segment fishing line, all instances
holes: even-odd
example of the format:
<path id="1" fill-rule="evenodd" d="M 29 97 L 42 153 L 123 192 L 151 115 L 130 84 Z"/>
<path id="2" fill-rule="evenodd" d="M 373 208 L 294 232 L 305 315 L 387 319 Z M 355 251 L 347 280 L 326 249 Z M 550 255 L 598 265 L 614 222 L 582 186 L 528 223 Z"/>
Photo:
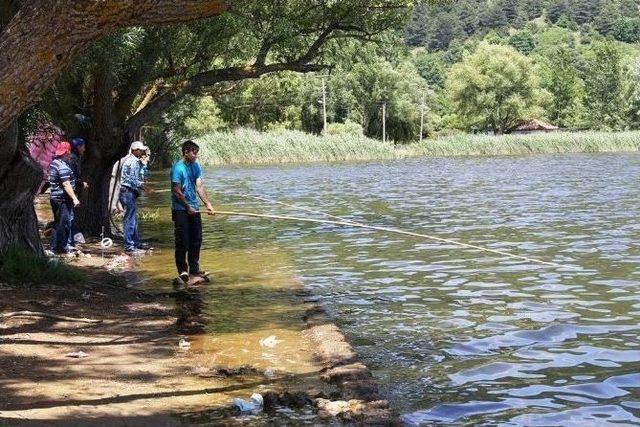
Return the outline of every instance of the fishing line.
<path id="1" fill-rule="evenodd" d="M 248 194 L 239 193 L 238 195 L 244 197 L 251 198 L 272 203 L 304 211 L 308 212 L 322 215 L 339 220 L 339 221 L 346 222 L 356 223 L 356 222 L 346 218 L 338 216 L 333 215 L 325 212 L 312 209 L 301 206 L 289 204 L 287 203 L 274 200 L 259 196 Z"/>
<path id="2" fill-rule="evenodd" d="M 460 246 L 489 252 L 532 262 L 559 267 L 564 267 L 581 270 L 581 267 L 569 266 L 565 266 L 555 263 L 536 259 L 512 254 L 508 252 L 501 251 L 468 244 L 449 239 L 423 234 L 410 232 L 398 229 L 393 229 L 386 227 L 379 227 L 375 229 L 383 229 L 394 233 L 410 235 L 448 243 Z M 276 204 L 312 213 L 319 214 L 339 220 L 342 223 L 350 223 L 355 225 L 371 227 L 371 226 L 321 211 L 308 208 L 302 206 L 294 205 L 263 197 L 249 194 L 245 194 L 239 193 L 240 196 L 251 198 Z"/>
<path id="3" fill-rule="evenodd" d="M 259 196 L 239 193 L 238 196 L 251 198 L 276 204 L 308 212 L 322 215 L 336 219 L 337 221 L 324 220 L 298 217 L 262 214 L 247 212 L 225 211 L 215 211 L 216 214 L 230 216 L 240 216 L 262 218 L 286 220 L 303 222 L 320 223 L 354 227 L 394 233 L 404 235 L 423 238 L 467 248 L 495 254 L 515 259 L 561 268 L 567 268 L 577 270 L 582 270 L 580 267 L 565 265 L 524 256 L 517 255 L 507 252 L 483 247 L 425 234 L 412 232 L 399 229 L 386 227 L 369 225 L 330 214 L 325 212 L 274 200 Z M 161 190 L 156 192 L 172 191 L 170 190 Z"/>
<path id="4" fill-rule="evenodd" d="M 491 249 L 475 245 L 459 242 L 444 238 L 392 228 L 367 225 L 362 223 L 349 221 L 337 221 L 276 215 L 261 214 L 249 212 L 223 211 L 215 211 L 215 215 L 235 216 L 239 216 L 274 219 L 315 223 L 339 225 L 344 226 L 368 229 L 424 238 L 437 241 L 496 254 L 515 259 L 562 268 L 569 268 L 581 271 L 580 267 L 567 265 L 563 265 L 556 263 L 518 255 L 498 250 Z"/>

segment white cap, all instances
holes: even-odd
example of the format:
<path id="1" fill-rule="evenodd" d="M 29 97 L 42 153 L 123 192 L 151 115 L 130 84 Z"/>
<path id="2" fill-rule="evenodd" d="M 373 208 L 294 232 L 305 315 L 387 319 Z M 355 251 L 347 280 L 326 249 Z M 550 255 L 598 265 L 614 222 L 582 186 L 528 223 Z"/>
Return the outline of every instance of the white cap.
<path id="1" fill-rule="evenodd" d="M 130 150 L 131 148 L 131 151 L 138 149 L 140 150 L 147 151 L 148 149 L 148 147 L 144 145 L 145 144 L 141 141 L 134 141 L 131 145 Z"/>

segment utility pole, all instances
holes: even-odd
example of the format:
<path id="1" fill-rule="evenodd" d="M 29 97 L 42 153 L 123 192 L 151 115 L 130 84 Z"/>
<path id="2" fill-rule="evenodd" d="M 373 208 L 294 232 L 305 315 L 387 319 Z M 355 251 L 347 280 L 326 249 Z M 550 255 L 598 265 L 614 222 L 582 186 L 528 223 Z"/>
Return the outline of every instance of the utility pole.
<path id="1" fill-rule="evenodd" d="M 322 76 L 322 82 L 323 102 L 322 100 L 323 108 L 323 136 L 327 136 L 327 118 L 326 97 L 326 86 L 325 77 L 327 76 Z"/>
<path id="2" fill-rule="evenodd" d="M 382 132 L 383 142 L 386 142 L 386 103 L 385 101 L 382 105 Z"/>
<path id="3" fill-rule="evenodd" d="M 425 103 L 425 95 L 424 92 L 422 96 L 421 107 L 421 114 L 420 129 L 419 142 L 422 143 L 423 137 L 424 123 Z"/>

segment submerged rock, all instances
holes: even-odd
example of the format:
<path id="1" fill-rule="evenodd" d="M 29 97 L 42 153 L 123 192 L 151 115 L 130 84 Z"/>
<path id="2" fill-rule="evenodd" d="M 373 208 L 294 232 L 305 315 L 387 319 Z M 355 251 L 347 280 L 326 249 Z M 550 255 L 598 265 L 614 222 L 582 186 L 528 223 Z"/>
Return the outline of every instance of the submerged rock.
<path id="1" fill-rule="evenodd" d="M 262 374 L 259 370 L 249 365 L 242 365 L 242 366 L 233 368 L 231 367 L 217 367 L 203 370 L 199 370 L 195 373 L 199 376 L 205 378 L 214 378 L 223 379 L 231 377 L 240 376 L 257 376 Z"/>
<path id="2" fill-rule="evenodd" d="M 315 402 L 319 415 L 323 418 L 331 418 L 335 417 L 345 421 L 349 421 L 361 423 L 368 425 L 394 425 L 392 415 L 386 400 L 367 402 L 360 400 L 354 399 L 347 401 L 341 400 L 335 401 L 319 398 Z"/>

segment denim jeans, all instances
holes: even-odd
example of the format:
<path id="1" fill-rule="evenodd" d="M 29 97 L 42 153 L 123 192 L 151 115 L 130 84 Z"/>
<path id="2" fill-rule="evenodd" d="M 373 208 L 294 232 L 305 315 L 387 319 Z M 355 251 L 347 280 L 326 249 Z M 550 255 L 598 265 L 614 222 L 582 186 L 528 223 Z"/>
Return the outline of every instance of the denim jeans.
<path id="1" fill-rule="evenodd" d="M 70 251 L 69 242 L 69 236 L 71 232 L 71 226 L 74 216 L 73 204 L 71 201 L 64 199 L 50 199 L 50 202 L 54 216 L 54 230 L 51 239 L 51 247 L 53 252 L 58 253 L 66 253 Z"/>
<path id="2" fill-rule="evenodd" d="M 119 200 L 124 209 L 123 227 L 124 237 L 124 247 L 125 251 L 134 251 L 140 244 L 140 239 L 138 231 L 137 208 L 137 196 L 131 191 L 122 189 L 120 193 Z"/>
<path id="3" fill-rule="evenodd" d="M 202 226 L 200 213 L 194 215 L 190 215 L 184 210 L 172 210 L 172 218 L 174 222 L 175 232 L 175 261 L 178 273 L 187 272 L 195 275 L 199 270 L 199 259 L 202 240 Z"/>
<path id="4" fill-rule="evenodd" d="M 75 216 L 72 209 L 72 213 L 70 229 L 68 240 L 68 247 L 75 247 L 75 244 L 74 237 L 79 231 L 76 224 L 75 217 Z"/>

